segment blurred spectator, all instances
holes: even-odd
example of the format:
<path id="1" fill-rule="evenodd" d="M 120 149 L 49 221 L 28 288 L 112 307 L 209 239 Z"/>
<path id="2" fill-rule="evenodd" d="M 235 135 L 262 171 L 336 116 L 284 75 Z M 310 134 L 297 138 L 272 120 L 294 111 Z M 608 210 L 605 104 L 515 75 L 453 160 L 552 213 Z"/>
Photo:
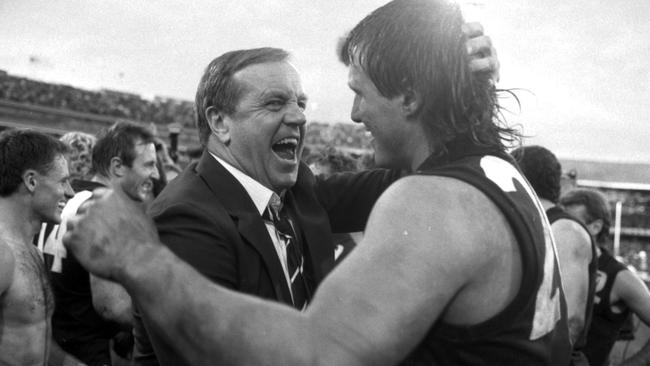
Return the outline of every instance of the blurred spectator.
<path id="1" fill-rule="evenodd" d="M 169 150 L 166 144 L 160 138 L 156 138 L 155 145 L 156 150 L 157 158 L 159 162 L 159 171 L 162 173 L 160 174 L 165 176 L 165 181 L 168 182 L 177 176 L 181 172 L 181 168 L 176 164 L 170 155 Z"/>
<path id="2" fill-rule="evenodd" d="M 569 171 L 563 172 L 560 183 L 561 187 L 561 194 L 563 194 L 577 187 L 577 178 L 578 172 L 574 169 L 570 169 Z"/>
<path id="3" fill-rule="evenodd" d="M 96 141 L 96 136 L 82 132 L 73 131 L 63 135 L 60 139 L 63 143 L 70 147 L 69 152 L 67 156 L 71 180 L 89 180 L 92 176 L 91 166 L 92 162 L 92 150 Z"/>
<path id="4" fill-rule="evenodd" d="M 176 177 L 181 171 L 180 167 L 175 163 L 169 155 L 166 144 L 159 138 L 155 138 L 154 144 L 156 151 L 156 165 L 159 172 L 159 178 L 153 181 L 154 187 L 152 193 L 146 201 L 149 203 L 163 190 L 167 183 Z"/>
<path id="5" fill-rule="evenodd" d="M 310 151 L 303 160 L 309 167 L 315 175 L 321 175 L 329 176 L 334 173 L 350 171 L 351 172 L 358 171 L 358 166 L 356 161 L 349 155 L 332 146 L 327 146 L 321 150 Z"/>

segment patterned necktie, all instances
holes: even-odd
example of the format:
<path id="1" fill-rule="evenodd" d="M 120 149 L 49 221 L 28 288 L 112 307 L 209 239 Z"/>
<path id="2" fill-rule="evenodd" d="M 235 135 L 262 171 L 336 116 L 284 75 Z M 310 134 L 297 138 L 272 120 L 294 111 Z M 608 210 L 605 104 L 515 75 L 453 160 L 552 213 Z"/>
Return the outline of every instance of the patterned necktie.
<path id="1" fill-rule="evenodd" d="M 285 209 L 281 208 L 281 202 L 278 204 L 272 199 L 265 213 L 265 219 L 269 219 L 274 225 L 280 239 L 284 241 L 286 250 L 287 263 L 287 267 L 291 284 L 291 289 L 294 307 L 300 310 L 304 310 L 306 308 L 310 298 L 309 290 L 303 274 L 304 268 L 304 259 L 296 233 Z"/>

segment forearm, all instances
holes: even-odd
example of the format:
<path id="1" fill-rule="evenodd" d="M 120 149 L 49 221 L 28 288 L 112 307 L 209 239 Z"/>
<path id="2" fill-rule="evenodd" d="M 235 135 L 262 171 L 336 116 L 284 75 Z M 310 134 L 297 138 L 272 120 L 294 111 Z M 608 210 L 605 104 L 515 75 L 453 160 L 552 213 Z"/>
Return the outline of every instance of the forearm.
<path id="1" fill-rule="evenodd" d="M 166 248 L 156 245 L 142 245 L 139 249 L 141 260 L 133 260 L 140 265 L 126 269 L 121 281 L 140 308 L 151 331 L 162 337 L 170 345 L 191 365 L 230 364 L 235 365 L 246 364 L 295 365 L 313 364 L 313 343 L 310 337 L 317 332 L 302 323 L 307 320 L 298 312 L 284 305 L 269 303 L 259 307 L 259 300 L 241 295 L 214 285 L 176 257 Z"/>

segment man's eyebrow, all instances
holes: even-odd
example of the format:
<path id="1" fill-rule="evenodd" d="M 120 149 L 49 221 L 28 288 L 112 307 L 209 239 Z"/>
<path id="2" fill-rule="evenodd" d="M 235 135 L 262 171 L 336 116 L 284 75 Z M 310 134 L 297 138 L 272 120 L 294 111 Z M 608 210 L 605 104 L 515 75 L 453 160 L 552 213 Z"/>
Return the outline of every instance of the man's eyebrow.
<path id="1" fill-rule="evenodd" d="M 268 98 L 279 97 L 284 99 L 288 99 L 290 94 L 286 91 L 279 89 L 267 89 L 258 93 L 258 97 L 263 99 L 264 98 Z"/>
<path id="2" fill-rule="evenodd" d="M 267 98 L 280 97 L 286 100 L 287 100 L 291 99 L 291 95 L 292 93 L 288 91 L 280 89 L 271 89 L 260 92 L 260 96 L 262 98 Z M 305 93 L 301 93 L 297 95 L 296 99 L 299 101 L 306 101 L 309 99 L 307 95 Z"/>

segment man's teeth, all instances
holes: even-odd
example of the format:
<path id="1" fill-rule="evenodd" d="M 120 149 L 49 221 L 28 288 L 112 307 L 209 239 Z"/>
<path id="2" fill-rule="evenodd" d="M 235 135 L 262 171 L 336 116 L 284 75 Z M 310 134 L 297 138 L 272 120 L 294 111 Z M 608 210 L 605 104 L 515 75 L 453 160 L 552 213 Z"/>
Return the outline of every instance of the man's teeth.
<path id="1" fill-rule="evenodd" d="M 298 144 L 298 139 L 294 137 L 289 137 L 291 138 L 284 138 L 276 142 L 275 144 L 286 144 L 291 145 L 295 148 Z"/>
<path id="2" fill-rule="evenodd" d="M 284 138 L 274 143 L 272 147 L 274 152 L 279 156 L 284 159 L 290 160 L 294 160 L 296 155 L 297 148 L 299 143 L 297 137 L 287 137 L 289 138 Z"/>
<path id="3" fill-rule="evenodd" d="M 141 186 L 142 189 L 147 191 L 152 189 L 153 185 L 152 183 L 148 182 L 144 183 Z"/>

